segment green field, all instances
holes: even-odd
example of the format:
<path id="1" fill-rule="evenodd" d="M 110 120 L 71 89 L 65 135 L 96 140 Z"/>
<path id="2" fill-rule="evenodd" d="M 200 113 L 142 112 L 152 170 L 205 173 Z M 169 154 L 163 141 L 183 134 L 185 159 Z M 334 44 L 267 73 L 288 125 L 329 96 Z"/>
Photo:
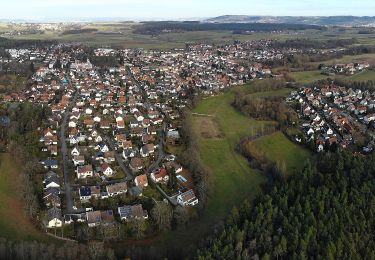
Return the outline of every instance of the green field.
<path id="1" fill-rule="evenodd" d="M 235 147 L 239 143 L 241 139 L 256 134 L 259 130 L 268 125 L 275 125 L 274 121 L 259 121 L 245 116 L 236 110 L 231 104 L 235 96 L 236 91 L 245 91 L 252 86 L 246 86 L 244 87 L 236 87 L 224 94 L 207 98 L 201 102 L 192 112 L 201 115 L 193 115 L 193 127 L 197 135 L 200 153 L 202 159 L 205 165 L 209 167 L 212 171 L 213 193 L 210 197 L 208 204 L 198 222 L 193 223 L 194 227 L 190 230 L 175 231 L 168 233 L 166 241 L 183 241 L 184 245 L 195 243 L 206 233 L 210 232 L 212 226 L 225 218 L 233 206 L 241 204 L 245 198 L 250 200 L 255 198 L 261 191 L 260 185 L 266 181 L 266 177 L 259 171 L 250 168 L 247 159 L 235 151 Z M 290 89 L 275 90 L 277 91 L 255 93 L 254 95 L 265 96 L 281 96 L 290 92 Z M 295 151 L 305 152 L 303 148 L 293 144 L 287 139 L 284 140 L 280 139 L 281 145 L 286 145 L 293 148 L 292 156 Z M 210 135 L 202 135 L 202 128 L 205 132 L 210 131 Z M 295 166 L 295 160 L 291 159 L 291 165 Z"/>
<path id="2" fill-rule="evenodd" d="M 373 70 L 367 70 L 356 74 L 352 76 L 350 76 L 350 79 L 354 81 L 360 81 L 375 80 L 375 71 Z"/>
<path id="3" fill-rule="evenodd" d="M 156 35 L 145 35 L 133 33 L 133 29 L 138 23 L 111 23 L 89 23 L 82 26 L 82 29 L 95 29 L 98 31 L 90 32 L 86 32 L 74 34 L 62 34 L 62 31 L 45 31 L 44 33 L 24 34 L 6 37 L 17 39 L 28 39 L 55 40 L 61 42 L 80 42 L 94 46 L 108 46 L 124 48 L 166 49 L 177 48 L 184 48 L 186 42 L 194 42 L 214 44 L 233 43 L 234 39 L 242 41 L 251 40 L 265 39 L 270 37 L 280 39 L 288 38 L 291 34 L 287 33 L 283 34 L 255 33 L 256 34 L 242 35 L 234 34 L 230 31 L 202 31 L 175 33 L 168 33 Z M 11 30 L 4 23 L 0 28 L 0 33 L 6 29 Z M 15 27 L 14 29 L 23 29 Z"/>
<path id="4" fill-rule="evenodd" d="M 253 147 L 258 150 L 266 156 L 267 160 L 275 162 L 285 162 L 287 169 L 287 173 L 294 173 L 302 169 L 307 161 L 311 158 L 311 152 L 306 149 L 304 149 L 299 145 L 290 141 L 282 132 L 277 132 L 267 136 L 262 137 L 252 142 Z"/>
<path id="5" fill-rule="evenodd" d="M 34 240 L 47 241 L 52 239 L 41 232 L 42 231 L 37 230 L 26 216 L 23 210 L 23 205 L 19 198 L 18 189 L 19 191 L 19 185 L 17 176 L 19 175 L 19 171 L 18 167 L 9 154 L 0 153 L 0 231 L 1 229 L 0 237 L 5 237 L 11 239 L 19 239 Z"/>
<path id="6" fill-rule="evenodd" d="M 318 66 L 319 64 L 332 65 L 340 63 L 362 62 L 365 61 L 372 63 L 374 63 L 375 61 L 375 53 L 365 53 L 367 54 L 351 55 L 346 55 L 340 58 L 332 59 L 324 61 L 315 62 L 311 62 L 311 64 Z"/>
<path id="7" fill-rule="evenodd" d="M 320 71 L 319 70 L 316 70 L 312 71 L 308 71 L 296 72 L 292 72 L 291 74 L 294 78 L 296 82 L 304 84 L 313 82 L 319 80 L 328 78 L 328 76 L 326 75 L 322 75 Z"/>
<path id="8" fill-rule="evenodd" d="M 356 81 L 360 81 L 375 80 L 375 71 L 373 70 L 368 70 L 361 72 L 355 74 L 350 76 L 339 75 L 333 76 L 322 75 L 319 70 L 315 70 L 313 71 L 292 72 L 291 75 L 295 78 L 296 82 L 304 84 L 311 83 L 318 80 L 330 78 L 346 79 Z"/>
<path id="9" fill-rule="evenodd" d="M 370 45 L 375 43 L 375 34 L 358 34 L 358 28 L 338 28 L 330 27 L 323 31 L 317 30 L 292 31 L 288 31 L 276 33 L 265 33 L 259 32 L 247 34 L 234 34 L 230 31 L 199 31 L 175 33 L 167 33 L 156 35 L 145 35 L 137 34 L 133 32 L 134 27 L 140 24 L 133 22 L 104 22 L 102 23 L 89 23 L 81 24 L 79 28 L 86 29 L 95 29 L 98 31 L 75 34 L 62 34 L 62 31 L 57 31 L 47 30 L 42 33 L 29 33 L 12 36 L 5 36 L 16 39 L 27 39 L 56 40 L 62 42 L 81 42 L 85 44 L 96 46 L 109 46 L 125 48 L 165 49 L 178 48 L 184 48 L 186 42 L 193 42 L 215 44 L 231 43 L 235 40 L 243 41 L 252 40 L 272 39 L 283 41 L 290 39 L 311 39 L 315 40 L 348 39 L 356 38 L 359 44 L 366 44 Z M 8 25 L 10 24 L 0 23 L 0 33 L 15 30 L 25 30 L 25 28 L 16 24 Z M 65 28 L 68 30 L 73 28 Z"/>
<path id="10" fill-rule="evenodd" d="M 274 97 L 285 96 L 289 94 L 294 89 L 290 88 L 284 88 L 275 90 L 272 91 L 256 92 L 252 94 L 251 95 L 255 97 L 270 97 L 270 96 Z M 249 88 L 250 90 L 251 86 L 251 85 L 247 87 L 244 89 Z"/>

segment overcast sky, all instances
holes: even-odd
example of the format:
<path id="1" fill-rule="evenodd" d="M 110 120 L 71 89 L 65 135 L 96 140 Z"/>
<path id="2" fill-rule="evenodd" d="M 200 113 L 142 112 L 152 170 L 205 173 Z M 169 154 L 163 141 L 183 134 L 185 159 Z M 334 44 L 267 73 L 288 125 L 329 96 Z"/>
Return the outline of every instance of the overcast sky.
<path id="1" fill-rule="evenodd" d="M 210 17 L 229 14 L 252 15 L 269 15 L 280 16 L 284 15 L 299 16 L 321 16 L 344 15 L 367 16 L 375 16 L 375 0 L 145 0 L 144 0 L 2 0 L 0 11 L 0 19 L 40 19 L 53 18 L 57 19 L 76 18 L 119 17 L 126 19 L 160 19 Z"/>

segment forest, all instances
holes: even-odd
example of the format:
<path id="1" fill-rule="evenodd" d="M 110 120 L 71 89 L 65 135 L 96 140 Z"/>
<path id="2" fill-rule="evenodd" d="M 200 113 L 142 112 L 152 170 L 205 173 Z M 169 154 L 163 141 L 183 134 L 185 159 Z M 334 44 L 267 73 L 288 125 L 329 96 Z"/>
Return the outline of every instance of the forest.
<path id="1" fill-rule="evenodd" d="M 323 49 L 331 49 L 339 47 L 344 47 L 350 45 L 352 45 L 358 42 L 356 39 L 332 39 L 325 41 L 321 41 L 309 39 L 300 39 L 296 38 L 298 39 L 293 39 L 284 41 L 284 42 L 280 41 L 276 41 L 272 42 L 271 46 L 275 48 L 295 48 L 302 49 L 306 48 Z"/>
<path id="2" fill-rule="evenodd" d="M 198 259 L 306 259 L 310 258 L 319 259 L 375 259 L 375 215 L 375 156 L 356 156 L 348 152 L 320 154 L 316 169 L 308 162 L 304 170 L 284 181 L 278 182 L 251 204 L 245 200 L 240 208 L 234 208 L 223 226 L 205 240 L 205 246 L 197 252 Z"/>
<path id="3" fill-rule="evenodd" d="M 278 97 L 268 96 L 264 97 L 255 95 L 252 95 L 257 92 L 263 92 L 275 90 L 280 89 L 287 87 L 292 87 L 292 84 L 286 84 L 285 81 L 272 79 L 266 79 L 268 80 L 257 81 L 253 82 L 250 88 L 243 91 L 238 91 L 233 102 L 233 106 L 241 112 L 246 115 L 254 118 L 260 120 L 273 120 L 278 122 L 280 126 L 285 126 L 289 125 L 296 120 L 297 116 L 295 112 L 288 107 L 285 103 L 283 97 Z"/>

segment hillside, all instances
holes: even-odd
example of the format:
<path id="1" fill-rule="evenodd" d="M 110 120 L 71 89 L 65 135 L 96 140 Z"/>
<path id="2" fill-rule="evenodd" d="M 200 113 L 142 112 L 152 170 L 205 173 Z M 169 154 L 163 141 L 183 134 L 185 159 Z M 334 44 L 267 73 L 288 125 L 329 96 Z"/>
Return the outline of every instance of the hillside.
<path id="1" fill-rule="evenodd" d="M 225 15 L 223 16 L 216 17 L 205 20 L 206 22 L 217 23 L 278 23 L 301 24 L 321 25 L 330 26 L 364 26 L 375 25 L 375 16 L 370 17 L 366 16 L 362 17 L 354 16 L 297 16 L 256 16 L 234 15 Z"/>
<path id="2" fill-rule="evenodd" d="M 374 176 L 374 157 L 357 158 L 350 154 L 340 154 L 330 155 L 320 158 L 324 161 L 333 161 L 333 166 L 325 169 L 308 166 L 298 174 L 293 175 L 291 179 L 285 183 L 279 183 L 268 193 L 258 198 L 252 207 L 245 201 L 239 209 L 233 210 L 222 230 L 217 232 L 208 239 L 206 246 L 198 251 L 199 259 L 374 259 L 374 210 L 375 188 L 373 180 Z"/>

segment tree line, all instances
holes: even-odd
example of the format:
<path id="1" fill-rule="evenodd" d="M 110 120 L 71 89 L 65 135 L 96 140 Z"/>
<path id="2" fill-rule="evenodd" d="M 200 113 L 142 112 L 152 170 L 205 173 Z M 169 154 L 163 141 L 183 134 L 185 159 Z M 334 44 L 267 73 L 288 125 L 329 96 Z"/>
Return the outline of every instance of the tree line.
<path id="1" fill-rule="evenodd" d="M 38 160 L 40 152 L 38 140 L 39 140 L 39 133 L 38 128 L 44 125 L 45 121 L 50 113 L 50 109 L 45 106 L 37 105 L 25 102 L 25 103 L 7 105 L 7 107 L 0 109 L 0 115 L 9 117 L 10 121 L 9 126 L 4 126 L 0 127 L 2 142 L 8 145 L 8 151 L 12 156 L 17 164 L 21 166 L 20 169 L 21 174 L 19 175 L 18 186 L 19 195 L 23 203 L 24 209 L 28 217 L 37 225 L 40 225 L 36 221 L 37 216 L 40 215 L 40 209 L 42 204 L 43 190 L 38 187 L 37 176 L 45 172 L 44 171 Z"/>
<path id="2" fill-rule="evenodd" d="M 287 85 L 284 81 L 272 79 L 266 79 L 268 80 L 257 81 L 253 82 L 249 87 L 244 90 L 237 91 L 235 98 L 232 104 L 233 106 L 244 114 L 259 120 L 274 120 L 278 122 L 281 127 L 289 126 L 296 120 L 297 114 L 286 105 L 284 101 L 283 97 L 269 96 L 264 97 L 262 96 L 258 96 L 254 93 L 261 92 L 265 92 L 284 88 L 291 85 Z"/>
<path id="3" fill-rule="evenodd" d="M 288 30 L 304 30 L 311 29 L 322 30 L 326 30 L 325 26 L 311 25 L 296 24 L 278 23 L 203 23 L 197 22 L 193 23 L 166 21 L 168 22 L 146 22 L 134 28 L 134 32 L 140 34 L 158 34 L 162 33 L 166 31 L 173 31 L 177 32 L 190 31 L 233 31 L 238 32 L 242 31 L 263 32 L 283 31 Z"/>
<path id="4" fill-rule="evenodd" d="M 184 119 L 182 125 L 181 132 L 181 136 L 183 144 L 186 148 L 179 157 L 179 160 L 181 164 L 192 172 L 195 186 L 195 191 L 197 196 L 199 200 L 199 206 L 202 210 L 207 202 L 209 196 L 212 190 L 211 170 L 206 166 L 205 166 L 201 159 L 200 155 L 197 141 L 198 139 L 194 130 L 192 126 L 192 120 L 190 112 L 185 112 L 183 116 Z"/>
<path id="5" fill-rule="evenodd" d="M 17 259 L 21 260 L 28 259 L 32 260 L 53 259 L 80 259 L 85 260 L 98 259 L 107 259 L 112 260 L 116 258 L 113 250 L 105 247 L 104 243 L 96 242 L 91 242 L 86 245 L 70 242 L 66 242 L 60 246 L 53 243 L 45 243 L 34 241 L 15 241 L 0 237 L 0 259 L 9 260 Z"/>

